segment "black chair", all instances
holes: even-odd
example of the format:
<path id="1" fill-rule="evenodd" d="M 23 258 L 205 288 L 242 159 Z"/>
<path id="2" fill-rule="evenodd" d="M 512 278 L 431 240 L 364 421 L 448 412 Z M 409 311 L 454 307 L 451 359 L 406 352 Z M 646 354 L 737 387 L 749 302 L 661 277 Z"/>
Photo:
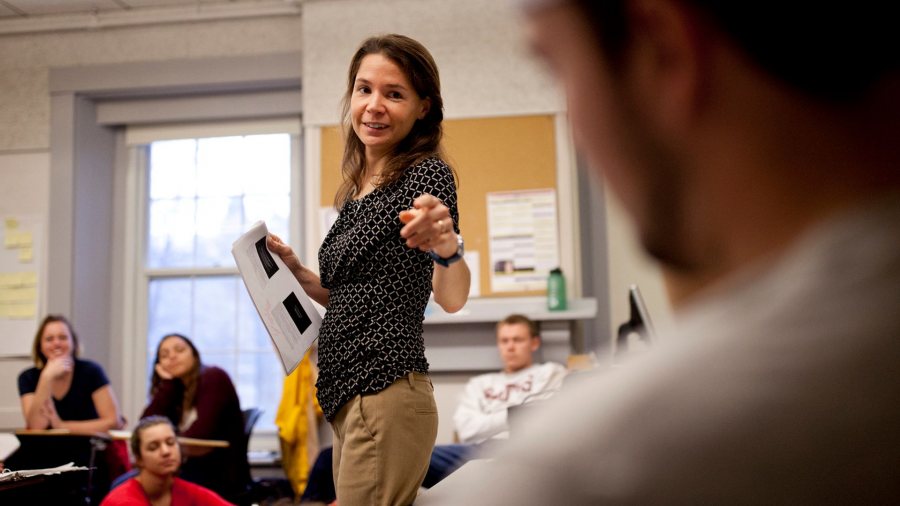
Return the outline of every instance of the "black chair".
<path id="1" fill-rule="evenodd" d="M 244 425 L 244 451 L 249 451 L 249 441 L 254 427 L 263 413 L 263 409 L 253 407 L 242 410 Z M 259 495 L 258 485 L 251 475 L 247 491 L 239 499 L 238 503 L 241 505 L 249 505 L 255 503 L 258 493 Z"/>
<path id="2" fill-rule="evenodd" d="M 245 445 L 249 448 L 249 440 L 251 436 L 253 428 L 263 413 L 263 410 L 254 407 L 242 410 L 242 412 L 244 423 L 244 427 Z"/>

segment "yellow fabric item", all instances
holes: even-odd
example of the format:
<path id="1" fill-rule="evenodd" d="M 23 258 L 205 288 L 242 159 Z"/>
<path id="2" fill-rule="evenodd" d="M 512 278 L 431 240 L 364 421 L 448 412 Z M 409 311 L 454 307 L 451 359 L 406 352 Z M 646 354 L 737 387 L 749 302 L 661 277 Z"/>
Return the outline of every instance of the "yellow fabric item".
<path id="1" fill-rule="evenodd" d="M 284 380 L 281 400 L 274 420 L 278 430 L 282 453 L 282 467 L 295 492 L 299 498 L 305 488 L 311 467 L 319 450 L 318 437 L 318 420 L 322 413 L 315 395 L 315 387 L 316 367 L 310 362 L 309 351 L 294 371 Z"/>

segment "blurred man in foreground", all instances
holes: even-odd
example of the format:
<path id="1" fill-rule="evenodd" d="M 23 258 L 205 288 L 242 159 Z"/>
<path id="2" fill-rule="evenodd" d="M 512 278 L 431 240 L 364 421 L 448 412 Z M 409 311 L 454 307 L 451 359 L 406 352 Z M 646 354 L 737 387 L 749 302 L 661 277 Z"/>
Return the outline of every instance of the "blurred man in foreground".
<path id="1" fill-rule="evenodd" d="M 631 215 L 642 245 L 678 278 L 687 299 L 679 305 L 676 332 L 662 338 L 662 345 L 619 371 L 569 386 L 533 417 L 482 476 L 461 488 L 449 504 L 892 504 L 900 501 L 900 310 L 900 94 L 896 29 L 887 3 L 867 1 L 851 3 L 673 0 L 522 0 L 531 44 L 564 86 L 576 144 Z"/>

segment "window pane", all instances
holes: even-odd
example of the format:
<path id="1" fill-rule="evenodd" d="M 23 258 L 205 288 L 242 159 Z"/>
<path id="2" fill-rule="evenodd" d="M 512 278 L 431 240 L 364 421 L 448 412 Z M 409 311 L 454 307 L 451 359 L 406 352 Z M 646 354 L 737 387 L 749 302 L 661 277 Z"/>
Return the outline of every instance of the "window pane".
<path id="1" fill-rule="evenodd" d="M 197 199 L 197 224 L 196 229 L 197 241 L 195 265 L 205 267 L 235 266 L 231 250 L 233 242 L 244 232 L 242 203 L 240 197 L 210 197 Z"/>
<path id="2" fill-rule="evenodd" d="M 246 289 L 242 286 L 239 291 L 238 312 L 238 346 L 243 350 L 257 351 L 266 350 L 271 350 L 273 345 L 266 329 Z"/>
<path id="3" fill-rule="evenodd" d="M 270 347 L 268 351 L 257 353 L 242 353 L 238 369 L 241 380 L 238 389 L 242 408 L 254 406 L 263 408 L 264 412 L 258 424 L 259 430 L 275 430 L 274 419 L 280 400 L 284 377 L 284 373 L 280 361 Z"/>
<path id="4" fill-rule="evenodd" d="M 147 265 L 152 268 L 169 267 L 188 267 L 194 265 L 194 252 L 195 242 L 194 232 L 195 210 L 196 204 L 193 198 L 176 198 L 178 199 L 152 200 L 149 205 L 149 226 L 147 260 Z"/>
<path id="5" fill-rule="evenodd" d="M 234 352 L 237 343 L 236 334 L 237 311 L 236 305 L 238 289 L 245 290 L 237 276 L 217 276 L 211 277 L 196 278 L 194 282 L 194 333 L 193 340 L 203 356 L 209 353 Z"/>
<path id="6" fill-rule="evenodd" d="M 205 353 L 201 351 L 202 363 L 206 365 L 211 365 L 219 367 L 227 372 L 232 381 L 235 385 L 236 390 L 239 383 L 235 368 L 235 355 L 231 353 L 215 352 Z M 242 410 L 244 406 L 243 398 L 239 394 Z"/>
<path id="7" fill-rule="evenodd" d="M 180 197 L 193 197 L 196 193 L 196 178 L 195 161 L 197 144 L 194 139 L 183 139 L 181 140 L 161 141 L 152 143 L 150 147 L 150 172 L 149 183 L 151 199 L 166 199 Z"/>
<path id="8" fill-rule="evenodd" d="M 241 172 L 256 169 L 246 162 L 258 154 L 245 151 L 243 137 L 219 137 L 219 138 L 198 139 L 197 169 L 198 179 L 198 188 L 197 195 L 202 196 L 240 196 L 243 192 L 242 187 Z"/>
<path id="9" fill-rule="evenodd" d="M 278 134 L 276 135 L 258 135 L 245 137 L 245 152 L 254 154 L 252 158 L 248 157 L 242 175 L 242 184 L 243 192 L 247 195 L 280 195 L 287 196 L 290 192 L 290 181 L 291 139 L 289 134 Z"/>
<path id="10" fill-rule="evenodd" d="M 179 332 L 191 338 L 200 352 L 204 363 L 221 367 L 232 377 L 243 408 L 254 406 L 265 410 L 256 430 L 275 430 L 274 419 L 280 398 L 284 375 L 280 360 L 239 276 L 233 275 L 208 276 L 202 269 L 234 266 L 230 245 L 255 221 L 264 220 L 271 231 L 288 241 L 291 206 L 291 166 L 293 143 L 289 134 L 194 139 L 154 142 L 149 149 L 149 173 L 147 249 L 146 268 L 180 268 L 190 270 L 184 277 L 149 279 L 147 374 L 149 378 L 159 340 L 168 333 Z"/>
<path id="11" fill-rule="evenodd" d="M 148 303 L 148 334 L 147 345 L 148 377 L 152 371 L 157 346 L 162 337 L 173 332 L 185 334 L 189 336 L 192 331 L 192 282 L 190 278 L 178 278 L 174 279 L 155 279 L 150 281 Z"/>
<path id="12" fill-rule="evenodd" d="M 289 224 L 290 202 L 289 196 L 279 197 L 269 197 L 249 196 L 244 199 L 245 224 L 244 229 L 248 228 L 256 222 L 261 220 L 266 222 L 268 230 L 274 233 L 288 243 L 290 239 L 288 234 Z"/>

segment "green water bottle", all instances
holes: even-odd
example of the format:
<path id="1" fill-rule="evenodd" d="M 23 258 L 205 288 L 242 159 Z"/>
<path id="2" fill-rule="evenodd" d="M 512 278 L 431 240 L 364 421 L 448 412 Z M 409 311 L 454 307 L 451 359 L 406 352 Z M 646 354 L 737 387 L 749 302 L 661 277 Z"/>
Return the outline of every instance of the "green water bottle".
<path id="1" fill-rule="evenodd" d="M 549 275 L 547 289 L 548 305 L 548 309 L 552 311 L 559 311 L 567 309 L 567 299 L 565 278 L 560 268 L 556 268 L 551 270 Z"/>

